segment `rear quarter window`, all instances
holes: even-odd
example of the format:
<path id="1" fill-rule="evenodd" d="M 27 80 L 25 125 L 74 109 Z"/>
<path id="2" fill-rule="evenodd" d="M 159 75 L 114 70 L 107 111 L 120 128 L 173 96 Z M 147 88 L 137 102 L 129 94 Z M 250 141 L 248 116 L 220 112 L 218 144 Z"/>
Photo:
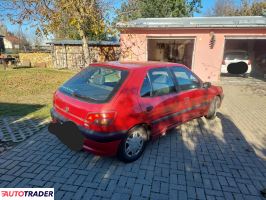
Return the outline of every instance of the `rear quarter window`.
<path id="1" fill-rule="evenodd" d="M 140 95 L 142 96 L 140 97 L 144 97 L 151 96 L 151 84 L 147 75 L 144 79 L 141 89 Z"/>

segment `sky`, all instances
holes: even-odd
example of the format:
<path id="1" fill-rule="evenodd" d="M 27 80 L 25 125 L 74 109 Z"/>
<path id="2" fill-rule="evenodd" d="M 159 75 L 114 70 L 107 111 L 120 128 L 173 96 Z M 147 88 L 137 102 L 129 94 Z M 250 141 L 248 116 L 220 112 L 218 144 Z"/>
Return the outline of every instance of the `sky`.
<path id="1" fill-rule="evenodd" d="M 194 15 L 195 17 L 199 17 L 204 16 L 204 15 L 207 11 L 209 8 L 210 10 L 211 6 L 212 8 L 215 2 L 215 0 L 202 0 L 202 6 L 201 13 L 195 13 Z"/>

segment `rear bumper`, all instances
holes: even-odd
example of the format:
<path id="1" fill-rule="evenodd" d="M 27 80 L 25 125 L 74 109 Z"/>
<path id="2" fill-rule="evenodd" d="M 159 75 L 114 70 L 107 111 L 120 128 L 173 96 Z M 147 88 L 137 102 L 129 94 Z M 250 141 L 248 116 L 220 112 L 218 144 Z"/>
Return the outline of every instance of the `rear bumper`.
<path id="1" fill-rule="evenodd" d="M 124 139 L 126 136 L 127 131 L 114 132 L 110 133 L 96 132 L 81 126 L 76 125 L 80 133 L 84 136 L 83 149 L 87 150 L 94 153 L 98 155 L 106 155 L 111 156 L 116 154 L 117 150 L 122 139 Z M 51 116 L 53 120 L 50 124 L 49 127 L 58 125 L 60 127 L 61 125 L 69 120 L 64 117 L 58 113 L 53 109 L 51 109 Z M 50 132 L 56 134 L 52 131 L 55 129 L 49 129 Z"/>
<path id="2" fill-rule="evenodd" d="M 87 151 L 92 152 L 94 154 L 102 156 L 113 156 L 117 155 L 117 153 L 121 140 L 116 140 L 111 142 L 107 142 L 103 143 L 94 141 L 89 139 L 85 139 L 83 145 L 83 149 Z"/>

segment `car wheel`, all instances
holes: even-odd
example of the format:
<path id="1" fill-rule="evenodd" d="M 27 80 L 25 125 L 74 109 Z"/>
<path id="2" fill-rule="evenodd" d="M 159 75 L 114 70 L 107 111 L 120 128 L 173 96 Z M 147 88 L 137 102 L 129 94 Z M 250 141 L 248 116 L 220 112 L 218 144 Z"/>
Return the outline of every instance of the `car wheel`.
<path id="1" fill-rule="evenodd" d="M 145 148 L 147 140 L 148 140 L 147 133 L 146 129 L 144 127 L 140 126 L 139 126 L 131 129 L 128 133 L 127 137 L 121 142 L 118 154 L 118 158 L 123 161 L 126 162 L 132 162 L 138 159 L 142 154 Z"/>
<path id="2" fill-rule="evenodd" d="M 215 118 L 217 114 L 217 110 L 220 104 L 220 98 L 217 96 L 216 96 L 211 103 L 209 108 L 208 113 L 205 117 L 205 118 L 210 119 L 210 120 Z"/>

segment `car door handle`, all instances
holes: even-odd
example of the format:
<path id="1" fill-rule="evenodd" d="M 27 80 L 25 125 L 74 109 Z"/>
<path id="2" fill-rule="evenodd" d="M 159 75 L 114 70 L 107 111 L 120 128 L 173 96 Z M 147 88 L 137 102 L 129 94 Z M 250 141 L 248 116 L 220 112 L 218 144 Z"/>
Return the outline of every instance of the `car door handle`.
<path id="1" fill-rule="evenodd" d="M 191 98 L 187 97 L 183 99 L 186 101 L 189 101 L 190 99 Z"/>
<path id="2" fill-rule="evenodd" d="M 149 112 L 153 110 L 153 106 L 148 106 L 147 108 L 146 106 L 146 111 Z"/>

